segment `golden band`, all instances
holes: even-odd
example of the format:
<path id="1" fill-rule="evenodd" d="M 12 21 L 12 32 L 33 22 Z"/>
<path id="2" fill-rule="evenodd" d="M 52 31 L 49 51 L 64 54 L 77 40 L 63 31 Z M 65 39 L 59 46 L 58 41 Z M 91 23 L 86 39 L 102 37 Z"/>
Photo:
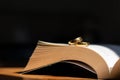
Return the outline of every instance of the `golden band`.
<path id="1" fill-rule="evenodd" d="M 68 44 L 70 45 L 83 46 L 88 46 L 90 44 L 87 42 L 83 42 L 83 39 L 80 37 L 78 37 L 74 39 L 69 41 Z"/>

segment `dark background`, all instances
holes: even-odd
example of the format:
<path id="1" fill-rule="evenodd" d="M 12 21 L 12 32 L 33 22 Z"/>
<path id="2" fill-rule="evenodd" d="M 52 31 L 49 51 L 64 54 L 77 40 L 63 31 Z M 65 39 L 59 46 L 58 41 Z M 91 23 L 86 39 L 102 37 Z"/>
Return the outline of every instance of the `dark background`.
<path id="1" fill-rule="evenodd" d="M 37 41 L 38 39 L 47 41 L 60 42 L 66 42 L 69 40 L 79 36 L 85 37 L 84 39 L 93 43 L 105 43 L 112 44 L 110 43 L 116 44 L 120 44 L 120 38 L 119 40 L 120 32 L 119 33 L 120 26 L 120 4 L 119 0 L 92 0 L 34 0 L 1 0 L 0 3 L 0 35 L 1 39 L 0 40 L 0 44 L 6 44 L 13 43 L 11 44 L 22 43 L 30 43 L 36 40 Z"/>
<path id="2" fill-rule="evenodd" d="M 32 52 L 38 40 L 41 40 L 53 42 L 66 43 L 70 40 L 75 38 L 79 36 L 82 36 L 85 41 L 96 44 L 114 44 L 119 45 L 120 43 L 120 14 L 120 1 L 118 0 L 0 0 L 0 44 L 1 48 L 0 59 L 3 60 L 8 60 L 9 62 L 9 58 L 23 60 L 22 58 L 28 58 Z"/>

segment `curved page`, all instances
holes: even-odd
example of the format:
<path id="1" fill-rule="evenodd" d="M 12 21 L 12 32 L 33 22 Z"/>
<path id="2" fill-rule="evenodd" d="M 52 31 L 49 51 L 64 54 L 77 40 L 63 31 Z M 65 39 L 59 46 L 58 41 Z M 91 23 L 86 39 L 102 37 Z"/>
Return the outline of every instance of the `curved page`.
<path id="1" fill-rule="evenodd" d="M 37 46 L 33 53 L 33 54 L 30 59 L 24 71 L 28 71 L 33 70 L 35 69 L 44 67 L 52 64 L 66 60 L 74 60 L 83 62 L 87 64 L 93 68 L 96 72 L 98 76 L 98 78 L 107 78 L 109 75 L 109 70 L 107 66 L 107 65 L 103 59 L 99 54 L 94 51 L 90 49 L 85 47 L 69 46 Z"/>

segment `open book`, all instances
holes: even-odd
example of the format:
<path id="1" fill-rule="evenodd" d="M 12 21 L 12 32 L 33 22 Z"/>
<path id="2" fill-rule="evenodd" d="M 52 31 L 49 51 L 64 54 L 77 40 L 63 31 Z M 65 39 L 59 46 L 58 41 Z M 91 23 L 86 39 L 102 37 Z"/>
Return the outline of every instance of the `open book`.
<path id="1" fill-rule="evenodd" d="M 74 65 L 78 67 L 81 67 L 87 71 L 91 72 L 90 74 L 92 73 L 97 75 L 97 78 L 104 79 L 113 78 L 117 78 L 115 77 L 119 76 L 120 70 L 120 60 L 118 55 L 114 51 L 109 48 L 99 45 L 91 45 L 91 44 L 87 46 L 79 46 L 64 44 L 52 43 L 41 41 L 39 41 L 35 49 L 26 66 L 23 72 L 22 72 L 23 74 L 33 72 L 37 70 L 43 69 L 43 68 L 58 64 L 56 63 L 59 63 L 64 64 L 62 63 L 70 64 Z M 56 71 L 57 68 L 54 67 L 53 69 Z M 64 67 L 60 67 L 58 69 L 62 68 Z M 68 68 L 70 67 L 68 66 L 67 66 Z M 77 73 L 79 74 L 78 71 Z"/>

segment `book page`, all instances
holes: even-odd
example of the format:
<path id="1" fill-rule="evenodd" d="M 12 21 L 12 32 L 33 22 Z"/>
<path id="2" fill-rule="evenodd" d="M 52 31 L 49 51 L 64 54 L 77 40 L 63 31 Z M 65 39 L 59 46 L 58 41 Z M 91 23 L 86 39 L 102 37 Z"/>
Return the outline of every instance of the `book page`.
<path id="1" fill-rule="evenodd" d="M 94 70 L 92 70 L 89 68 L 85 66 L 80 64 L 80 65 L 86 69 L 87 69 L 93 72 L 94 74 L 95 72 L 93 71 L 97 71 L 96 72 L 98 76 L 98 78 L 108 78 L 111 71 L 110 70 L 115 64 L 118 61 L 119 57 L 112 49 L 99 45 L 90 45 L 86 47 L 84 46 L 80 46 L 64 44 L 52 43 L 41 41 L 40 42 L 36 47 L 26 67 L 23 72 L 23 73 L 27 71 L 30 71 L 47 66 L 48 66 L 55 63 L 66 60 L 74 60 L 86 63 L 87 64 L 93 68 Z"/>
<path id="2" fill-rule="evenodd" d="M 100 55 L 94 51 L 86 47 L 69 46 L 37 46 L 34 51 L 33 54 L 30 59 L 28 63 L 23 72 L 23 74 L 27 72 L 42 68 L 46 66 L 52 65 L 52 64 L 67 60 L 73 60 L 83 62 L 85 63 L 94 69 L 94 72 L 95 70 L 98 77 L 99 78 L 107 78 L 109 75 L 109 71 L 108 67 L 106 63 Z M 88 69 L 88 67 L 86 67 L 83 65 L 81 65 L 85 67 L 84 68 Z"/>
<path id="3" fill-rule="evenodd" d="M 118 61 L 119 57 L 116 53 L 116 52 L 109 48 L 104 46 L 98 45 L 89 45 L 88 48 L 93 50 L 97 52 L 101 57 L 102 55 L 103 60 L 104 59 L 108 66 L 109 67 L 109 71 L 112 71 L 110 69 L 113 68 L 113 67 L 117 61 Z"/>
<path id="4" fill-rule="evenodd" d="M 118 80 L 119 78 L 120 80 L 120 58 L 115 64 L 111 72 L 111 78 L 114 78 Z"/>
<path id="5" fill-rule="evenodd" d="M 118 60 L 119 59 L 119 55 L 115 52 L 116 51 L 119 52 L 120 52 L 120 50 L 116 48 L 115 46 L 107 45 L 105 46 L 107 47 L 100 45 L 89 45 L 88 48 L 93 50 L 99 54 L 105 61 L 107 64 L 109 68 L 109 71 L 112 67 L 113 69 L 113 67 Z M 70 46 L 68 44 L 64 44 L 58 43 L 60 44 L 56 43 L 53 43 L 41 41 L 37 42 L 41 44 L 38 45 L 45 45 L 49 46 L 47 45 L 56 46 Z M 111 50 L 115 48 L 116 50 L 114 51 L 114 50 Z M 114 47 L 114 48 L 111 48 L 113 47 Z"/>

